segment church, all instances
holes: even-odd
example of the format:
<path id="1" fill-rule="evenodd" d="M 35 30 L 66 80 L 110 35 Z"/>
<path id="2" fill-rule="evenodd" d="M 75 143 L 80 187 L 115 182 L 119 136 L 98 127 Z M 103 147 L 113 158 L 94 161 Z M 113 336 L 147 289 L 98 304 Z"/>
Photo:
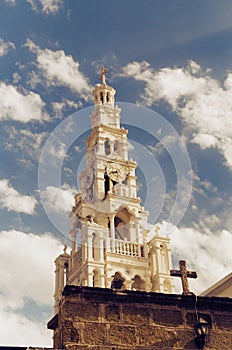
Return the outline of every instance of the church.
<path id="1" fill-rule="evenodd" d="M 188 274 L 184 262 L 182 262 L 183 271 L 175 272 L 172 268 L 170 245 L 170 238 L 159 235 L 159 226 L 149 224 L 148 219 L 149 214 L 142 205 L 137 193 L 136 171 L 137 163 L 128 157 L 128 147 L 127 130 L 120 126 L 120 110 L 115 103 L 115 89 L 106 83 L 107 68 L 102 68 L 100 77 L 101 83 L 96 85 L 93 91 L 94 109 L 90 117 L 92 130 L 86 141 L 86 166 L 79 176 L 81 189 L 75 196 L 75 203 L 70 214 L 71 225 L 70 236 L 72 243 L 71 250 L 68 254 L 66 245 L 63 253 L 56 258 L 55 265 L 54 317 L 48 322 L 48 328 L 53 330 L 53 349 L 120 349 L 195 349 L 199 348 L 212 349 L 232 349 L 232 304 L 230 298 L 197 297 L 187 289 L 187 276 L 196 278 L 196 273 Z M 173 277 L 186 275 L 182 295 L 175 295 Z M 81 237 L 78 245 L 76 236 Z"/>

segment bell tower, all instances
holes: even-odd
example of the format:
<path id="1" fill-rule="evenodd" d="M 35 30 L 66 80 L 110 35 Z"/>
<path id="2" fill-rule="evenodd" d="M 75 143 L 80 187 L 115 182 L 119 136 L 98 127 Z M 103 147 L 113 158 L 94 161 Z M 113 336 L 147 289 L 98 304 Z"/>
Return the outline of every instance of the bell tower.
<path id="1" fill-rule="evenodd" d="M 64 284 L 117 289 L 121 290 L 128 289 L 163 292 L 172 293 L 174 286 L 170 276 L 171 258 L 169 244 L 171 239 L 159 236 L 157 231 L 149 242 L 148 237 L 152 228 L 147 221 L 149 213 L 141 205 L 141 201 L 137 194 L 136 173 L 137 163 L 128 159 L 128 149 L 127 130 L 120 126 L 120 109 L 115 104 L 114 98 L 116 91 L 106 83 L 107 68 L 102 68 L 100 77 L 101 83 L 96 85 L 93 91 L 94 103 L 94 111 L 90 117 L 92 130 L 86 141 L 86 167 L 79 175 L 81 186 L 80 192 L 75 195 L 75 204 L 70 215 L 72 226 L 70 233 L 72 241 L 72 247 L 70 255 L 66 251 L 56 259 L 55 313 L 58 311 L 58 306 Z M 77 245 L 77 234 L 81 243 Z"/>

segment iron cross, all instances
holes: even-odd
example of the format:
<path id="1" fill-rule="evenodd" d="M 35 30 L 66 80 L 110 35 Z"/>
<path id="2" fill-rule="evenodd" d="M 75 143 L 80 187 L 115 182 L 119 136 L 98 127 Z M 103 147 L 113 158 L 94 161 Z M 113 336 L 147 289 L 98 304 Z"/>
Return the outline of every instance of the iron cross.
<path id="1" fill-rule="evenodd" d="M 197 278 L 197 273 L 194 271 L 187 271 L 186 267 L 186 263 L 184 260 L 180 260 L 179 263 L 180 270 L 171 270 L 170 273 L 171 276 L 181 277 L 182 284 L 183 290 L 183 295 L 192 295 L 193 293 L 189 291 L 188 277 L 189 278 Z"/>

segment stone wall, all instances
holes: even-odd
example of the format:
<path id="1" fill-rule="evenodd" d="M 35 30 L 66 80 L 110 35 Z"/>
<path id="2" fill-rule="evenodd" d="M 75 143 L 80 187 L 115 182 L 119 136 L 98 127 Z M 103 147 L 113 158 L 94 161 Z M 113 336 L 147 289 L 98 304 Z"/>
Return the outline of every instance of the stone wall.
<path id="1" fill-rule="evenodd" d="M 196 302 L 195 295 L 185 296 L 172 294 L 150 293 L 134 291 L 115 291 L 108 289 L 86 287 L 66 286 L 63 293 L 63 297 L 59 307 L 59 313 L 48 324 L 48 328 L 54 330 L 54 349 L 109 350 L 125 350 L 136 349 L 140 350 L 161 349 L 197 349 L 194 341 L 195 335 L 194 326 L 196 322 L 195 304 L 199 313 L 209 324 L 209 332 L 204 349 L 213 349 L 217 350 L 232 349 L 232 298 L 199 297 Z"/>

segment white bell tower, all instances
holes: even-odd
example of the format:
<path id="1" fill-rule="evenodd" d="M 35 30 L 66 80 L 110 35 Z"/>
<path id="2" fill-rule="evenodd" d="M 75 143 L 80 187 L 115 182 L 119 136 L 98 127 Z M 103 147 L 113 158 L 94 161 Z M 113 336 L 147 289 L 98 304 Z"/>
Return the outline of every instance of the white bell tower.
<path id="1" fill-rule="evenodd" d="M 58 305 L 64 284 L 90 286 L 94 287 L 111 288 L 122 290 L 129 289 L 172 293 L 174 286 L 170 276 L 171 258 L 169 244 L 171 239 L 159 236 L 157 229 L 153 238 L 148 242 L 151 226 L 147 223 L 148 213 L 141 205 L 140 200 L 137 194 L 136 176 L 135 172 L 137 165 L 134 161 L 128 159 L 128 146 L 127 135 L 128 131 L 120 126 L 120 110 L 114 103 L 115 90 L 106 84 L 107 68 L 102 68 L 100 79 L 102 83 L 96 85 L 93 94 L 95 107 L 91 117 L 92 131 L 86 141 L 86 167 L 79 176 L 81 183 L 81 191 L 75 195 L 75 205 L 70 215 L 72 226 L 70 233 L 72 240 L 72 249 L 70 255 L 66 251 L 56 259 L 55 313 L 58 309 Z M 78 247 L 76 242 L 77 232 L 81 237 L 81 242 Z"/>

